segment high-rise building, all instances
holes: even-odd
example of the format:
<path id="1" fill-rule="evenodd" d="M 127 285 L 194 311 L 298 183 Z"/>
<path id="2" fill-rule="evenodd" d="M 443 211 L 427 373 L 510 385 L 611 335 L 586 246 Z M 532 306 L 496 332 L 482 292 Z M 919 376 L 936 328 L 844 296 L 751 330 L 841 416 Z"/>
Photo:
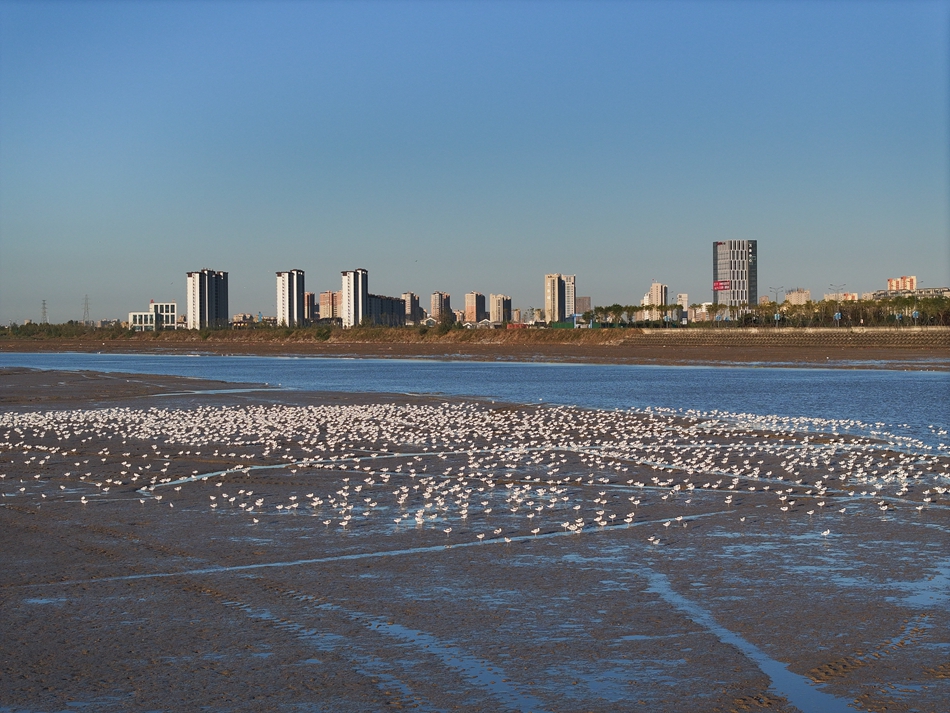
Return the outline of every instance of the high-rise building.
<path id="1" fill-rule="evenodd" d="M 757 240 L 735 240 L 733 241 L 718 241 L 713 243 L 713 304 L 735 307 L 744 307 L 755 304 L 758 298 L 757 289 Z"/>
<path id="2" fill-rule="evenodd" d="M 341 319 L 341 311 L 342 291 L 325 291 L 320 293 L 319 298 L 319 314 L 321 320 L 330 319 Z"/>
<path id="3" fill-rule="evenodd" d="M 319 296 L 313 292 L 304 292 L 304 319 L 306 324 L 313 324 L 319 320 Z"/>
<path id="4" fill-rule="evenodd" d="M 676 304 L 680 306 L 684 311 L 688 310 L 689 306 L 688 297 L 688 293 L 678 293 L 676 296 Z"/>
<path id="5" fill-rule="evenodd" d="M 364 268 L 342 272 L 342 286 L 341 313 L 342 323 L 344 328 L 359 326 L 368 315 L 369 306 L 368 301 L 368 272 Z"/>
<path id="6" fill-rule="evenodd" d="M 495 323 L 512 322 L 511 297 L 500 294 L 490 294 L 489 299 L 489 318 L 491 322 Z"/>
<path id="7" fill-rule="evenodd" d="M 434 292 L 431 297 L 430 306 L 430 317 L 438 321 L 446 319 L 451 322 L 454 318 L 450 303 L 450 294 L 441 292 Z"/>
<path id="8" fill-rule="evenodd" d="M 419 296 L 412 292 L 407 292 L 400 295 L 405 304 L 405 323 L 410 324 L 417 324 L 423 320 L 423 311 L 420 305 Z"/>
<path id="9" fill-rule="evenodd" d="M 544 317 L 548 323 L 562 322 L 566 319 L 565 304 L 565 281 L 562 275 L 558 273 L 545 275 L 544 281 L 545 287 L 544 293 L 545 297 L 544 308 L 545 312 Z"/>
<path id="10" fill-rule="evenodd" d="M 482 293 L 470 292 L 465 295 L 465 322 L 477 323 L 488 317 L 485 302 L 485 297 Z"/>
<path id="11" fill-rule="evenodd" d="M 650 309 L 641 310 L 637 312 L 637 318 L 641 320 L 649 320 L 653 321 L 660 320 L 663 316 L 659 307 L 667 304 L 668 296 L 668 286 L 655 281 L 651 285 L 650 290 L 645 293 L 641 301 L 641 305 Z"/>
<path id="12" fill-rule="evenodd" d="M 306 315 L 304 279 L 304 271 L 297 269 L 276 273 L 276 294 L 277 308 L 276 317 L 278 325 L 292 327 L 302 326 L 305 322 Z"/>
<path id="13" fill-rule="evenodd" d="M 810 291 L 804 288 L 798 287 L 790 289 L 785 291 L 785 301 L 791 305 L 803 305 L 812 300 L 811 299 Z"/>
<path id="14" fill-rule="evenodd" d="M 591 311 L 592 307 L 591 298 L 590 296 L 575 296 L 575 314 L 582 315 Z"/>
<path id="15" fill-rule="evenodd" d="M 563 275 L 562 278 L 564 281 L 564 305 L 565 319 L 569 319 L 576 314 L 576 275 Z"/>
<path id="16" fill-rule="evenodd" d="M 228 327 L 229 314 L 228 305 L 228 272 L 203 269 L 199 271 L 187 273 L 186 287 L 187 291 L 187 329 L 201 329 L 209 327 Z"/>
<path id="17" fill-rule="evenodd" d="M 406 302 L 400 298 L 368 294 L 368 310 L 365 318 L 368 323 L 374 325 L 391 327 L 404 326 L 406 322 Z"/>
<path id="18" fill-rule="evenodd" d="M 648 301 L 647 303 L 654 306 L 662 306 L 667 304 L 668 298 L 668 286 L 664 284 L 654 281 L 651 286 L 647 297 Z"/>
<path id="19" fill-rule="evenodd" d="M 917 290 L 917 280 L 916 276 L 902 276 L 898 278 L 887 278 L 887 291 L 912 290 Z"/>

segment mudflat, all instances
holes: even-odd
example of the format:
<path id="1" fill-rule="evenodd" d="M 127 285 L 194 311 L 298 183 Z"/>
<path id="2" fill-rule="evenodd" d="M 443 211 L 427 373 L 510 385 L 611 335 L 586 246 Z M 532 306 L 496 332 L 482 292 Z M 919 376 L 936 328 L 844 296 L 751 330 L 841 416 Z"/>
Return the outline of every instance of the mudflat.
<path id="1" fill-rule="evenodd" d="M 0 369 L 0 710 L 192 711 L 366 710 L 681 711 L 944 711 L 950 696 L 950 558 L 948 551 L 950 465 L 945 424 L 933 424 L 937 446 L 888 434 L 856 432 L 846 423 L 770 417 L 673 416 L 401 395 L 310 393 L 171 377 Z"/>
<path id="2" fill-rule="evenodd" d="M 497 330 L 459 330 L 440 337 L 401 330 L 336 331 L 328 341 L 315 340 L 305 329 L 302 336 L 285 338 L 265 332 L 249 335 L 238 332 L 216 332 L 205 338 L 194 332 L 150 333 L 105 340 L 83 337 L 72 338 L 0 339 L 0 352 L 198 353 L 272 356 L 287 355 L 329 357 L 412 358 L 448 360 L 521 361 L 671 365 L 708 365 L 755 364 L 796 367 L 950 370 L 950 328 L 917 330 L 852 331 L 848 330 L 652 330 L 649 334 L 638 330 Z"/>

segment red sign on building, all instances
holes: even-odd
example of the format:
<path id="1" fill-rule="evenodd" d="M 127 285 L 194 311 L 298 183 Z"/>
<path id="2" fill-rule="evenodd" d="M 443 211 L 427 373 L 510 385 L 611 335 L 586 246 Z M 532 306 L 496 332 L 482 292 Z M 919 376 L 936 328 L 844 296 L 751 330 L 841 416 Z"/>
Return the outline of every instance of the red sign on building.
<path id="1" fill-rule="evenodd" d="M 714 281 L 713 286 L 713 291 L 717 292 L 720 291 L 727 291 L 731 290 L 731 280 L 720 280 L 718 281 Z"/>

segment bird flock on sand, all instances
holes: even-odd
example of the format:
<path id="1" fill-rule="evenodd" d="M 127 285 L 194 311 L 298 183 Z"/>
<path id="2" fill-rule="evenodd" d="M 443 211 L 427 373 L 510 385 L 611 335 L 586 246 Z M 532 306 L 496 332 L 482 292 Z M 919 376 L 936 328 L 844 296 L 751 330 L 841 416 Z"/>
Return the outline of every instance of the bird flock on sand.
<path id="1" fill-rule="evenodd" d="M 897 511 L 923 518 L 929 508 L 946 507 L 950 498 L 950 453 L 944 429 L 933 425 L 931 443 L 896 435 L 883 424 L 694 411 L 602 411 L 563 406 L 516 406 L 459 400 L 454 402 L 360 405 L 245 405 L 186 408 L 113 408 L 0 414 L 0 506 L 20 503 L 85 507 L 135 498 L 142 507 L 167 507 L 172 512 L 236 518 L 250 526 L 265 526 L 277 516 L 311 515 L 314 528 L 333 533 L 426 531 L 447 541 L 509 541 L 513 538 L 552 533 L 572 534 L 650 523 L 648 542 L 657 545 L 702 513 L 734 514 L 737 527 L 762 515 L 804 519 L 824 539 L 834 534 L 834 518 L 862 514 L 887 517 Z"/>

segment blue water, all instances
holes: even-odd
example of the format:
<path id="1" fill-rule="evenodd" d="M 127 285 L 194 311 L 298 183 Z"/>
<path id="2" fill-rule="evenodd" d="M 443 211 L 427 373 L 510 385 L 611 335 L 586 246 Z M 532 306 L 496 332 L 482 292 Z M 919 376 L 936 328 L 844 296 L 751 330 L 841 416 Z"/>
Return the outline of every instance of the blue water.
<path id="1" fill-rule="evenodd" d="M 240 382 L 264 382 L 292 389 L 469 395 L 521 403 L 553 403 L 605 409 L 662 408 L 859 421 L 929 443 L 946 442 L 946 437 L 934 438 L 933 427 L 945 429 L 950 425 L 950 372 L 843 369 L 565 364 L 294 357 L 227 356 L 1 353 L 0 366 L 21 366 L 49 369 L 79 369 L 174 375 Z"/>

